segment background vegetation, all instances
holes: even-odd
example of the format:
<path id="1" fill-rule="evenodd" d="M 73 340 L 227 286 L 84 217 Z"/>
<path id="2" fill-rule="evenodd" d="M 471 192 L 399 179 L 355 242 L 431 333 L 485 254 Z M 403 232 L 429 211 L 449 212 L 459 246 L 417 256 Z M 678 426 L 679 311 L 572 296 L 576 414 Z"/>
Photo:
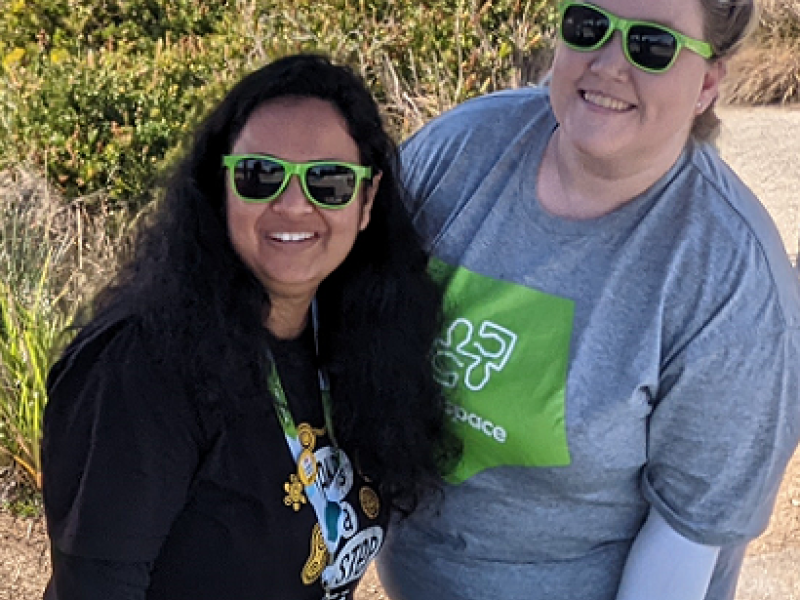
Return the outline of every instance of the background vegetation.
<path id="1" fill-rule="evenodd" d="M 800 103 L 800 0 L 760 0 L 761 16 L 759 26 L 745 48 L 730 65 L 727 81 L 723 92 L 728 101 L 746 104 Z"/>
<path id="2" fill-rule="evenodd" d="M 299 51 L 322 51 L 356 68 L 375 91 L 391 130 L 399 140 L 443 110 L 471 96 L 536 81 L 549 64 L 557 0 L 0 0 L 0 236 L 0 471 L 35 488 L 42 483 L 38 451 L 46 371 L 70 334 L 64 329 L 79 307 L 115 268 L 137 215 L 157 198 L 158 178 L 181 151 L 182 143 L 203 114 L 244 73 L 278 56 Z M 731 67 L 733 77 L 725 95 L 733 102 L 787 102 L 800 100 L 800 0 L 765 0 L 763 18 L 753 43 Z"/>

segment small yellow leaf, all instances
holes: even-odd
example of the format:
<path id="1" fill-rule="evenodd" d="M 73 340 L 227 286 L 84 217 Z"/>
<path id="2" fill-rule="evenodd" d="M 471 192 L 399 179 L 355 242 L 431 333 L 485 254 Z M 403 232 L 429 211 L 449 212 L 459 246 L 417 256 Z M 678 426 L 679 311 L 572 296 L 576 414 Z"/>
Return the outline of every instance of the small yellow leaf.
<path id="1" fill-rule="evenodd" d="M 15 65 L 21 62 L 24 57 L 26 53 L 25 49 L 17 47 L 13 50 L 4 57 L 2 63 L 5 70 L 9 70 Z"/>
<path id="2" fill-rule="evenodd" d="M 50 54 L 50 61 L 54 64 L 59 64 L 67 61 L 70 57 L 69 52 L 64 49 L 54 49 Z"/>

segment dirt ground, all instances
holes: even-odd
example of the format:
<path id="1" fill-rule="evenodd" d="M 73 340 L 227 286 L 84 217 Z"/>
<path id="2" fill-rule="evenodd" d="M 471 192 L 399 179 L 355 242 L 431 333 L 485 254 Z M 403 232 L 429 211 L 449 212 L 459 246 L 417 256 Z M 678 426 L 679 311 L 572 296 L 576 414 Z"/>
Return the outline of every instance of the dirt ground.
<path id="1" fill-rule="evenodd" d="M 724 125 L 719 144 L 721 153 L 764 202 L 778 225 L 790 256 L 795 260 L 798 252 L 798 225 L 800 217 L 800 108 L 726 108 L 721 113 Z M 791 462 L 777 499 L 769 529 L 751 545 L 740 582 L 737 600 L 800 600 L 800 452 Z M 41 520 L 21 519 L 0 511 L 0 600 L 32 600 L 40 598 L 49 572 L 49 560 L 44 526 Z M 385 595 L 372 568 L 357 593 L 357 600 L 386 600 Z"/>

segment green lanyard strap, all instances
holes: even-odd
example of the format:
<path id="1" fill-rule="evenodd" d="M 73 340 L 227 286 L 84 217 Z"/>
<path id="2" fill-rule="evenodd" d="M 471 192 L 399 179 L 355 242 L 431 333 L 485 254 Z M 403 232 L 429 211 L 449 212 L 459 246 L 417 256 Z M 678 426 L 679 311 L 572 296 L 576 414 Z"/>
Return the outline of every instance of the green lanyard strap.
<path id="1" fill-rule="evenodd" d="M 311 304 L 311 316 L 314 341 L 315 356 L 317 361 L 317 377 L 320 397 L 322 403 L 325 425 L 333 447 L 338 447 L 334 434 L 332 414 L 332 404 L 328 374 L 320 364 L 318 331 L 319 327 L 317 302 L 315 297 Z M 268 384 L 279 421 L 286 436 L 298 441 L 298 430 L 287 401 L 286 395 L 280 380 L 275 359 L 270 352 L 271 369 L 268 378 Z M 300 444 L 305 448 L 305 444 Z"/>

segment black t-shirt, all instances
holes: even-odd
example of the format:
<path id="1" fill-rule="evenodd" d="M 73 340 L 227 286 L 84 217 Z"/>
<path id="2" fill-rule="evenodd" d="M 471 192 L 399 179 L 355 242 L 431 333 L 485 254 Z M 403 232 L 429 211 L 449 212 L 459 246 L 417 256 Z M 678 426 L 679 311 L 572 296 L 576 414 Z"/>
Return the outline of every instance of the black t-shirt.
<path id="1" fill-rule="evenodd" d="M 351 598 L 356 583 L 381 545 L 388 516 L 375 487 L 347 466 L 333 486 L 330 463 L 333 454 L 319 397 L 312 337 L 308 333 L 294 342 L 269 341 L 296 424 L 308 423 L 318 435 L 314 449 L 322 486 L 336 504 L 331 529 L 342 533 L 331 565 L 325 565 L 324 541 L 312 503 L 291 484 L 297 469 L 269 397 L 254 393 L 234 411 L 199 401 L 168 365 L 156 362 L 149 342 L 135 324 L 126 323 L 90 336 L 55 366 L 50 381 L 43 447 L 45 505 L 53 548 L 53 576 L 45 597 L 49 600 L 135 599 L 158 600 L 190 598 L 194 600 L 318 600 L 324 596 L 321 578 L 332 583 L 333 598 Z"/>

